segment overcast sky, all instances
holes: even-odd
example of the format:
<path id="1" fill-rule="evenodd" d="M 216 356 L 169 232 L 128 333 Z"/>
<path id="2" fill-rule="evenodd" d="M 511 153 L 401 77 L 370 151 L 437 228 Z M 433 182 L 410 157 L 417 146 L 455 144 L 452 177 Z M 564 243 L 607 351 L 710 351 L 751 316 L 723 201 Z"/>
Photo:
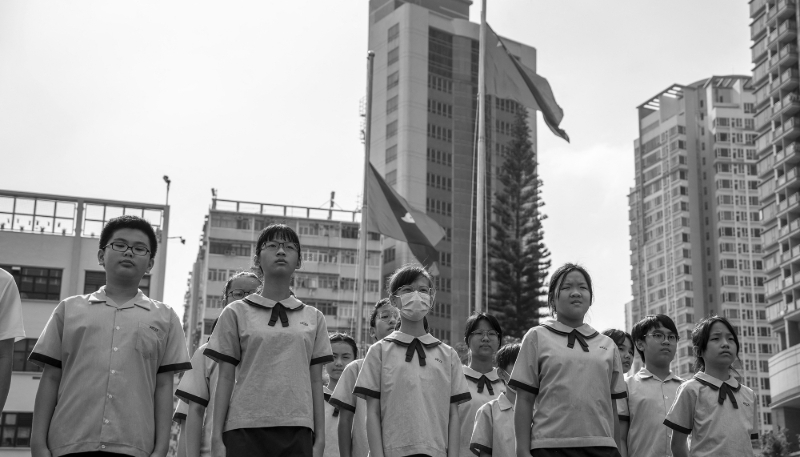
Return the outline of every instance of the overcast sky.
<path id="1" fill-rule="evenodd" d="M 182 315 L 182 300 L 214 186 L 222 198 L 320 207 L 334 190 L 340 207 L 355 210 L 361 188 L 363 148 L 359 140 L 358 100 L 365 94 L 368 1 L 362 0 L 293 2 L 127 1 L 73 1 L 7 0 L 0 2 L 0 189 L 158 203 L 164 202 L 163 174 L 172 178 L 170 235 L 186 237 L 186 246 L 170 240 L 165 298 Z M 633 141 L 637 134 L 636 106 L 674 83 L 686 84 L 718 74 L 751 74 L 748 5 L 744 0 L 601 1 L 593 0 L 489 0 L 488 21 L 498 33 L 538 49 L 538 71 L 549 80 L 566 117 L 562 123 L 573 141 L 570 145 L 551 135 L 540 119 L 538 151 L 544 185 L 546 243 L 555 266 L 571 260 L 581 262 L 593 273 L 597 295 L 590 317 L 597 329 L 624 325 L 623 304 L 631 299 L 627 195 L 633 183 Z M 472 21 L 479 21 L 479 0 L 471 9 Z"/>

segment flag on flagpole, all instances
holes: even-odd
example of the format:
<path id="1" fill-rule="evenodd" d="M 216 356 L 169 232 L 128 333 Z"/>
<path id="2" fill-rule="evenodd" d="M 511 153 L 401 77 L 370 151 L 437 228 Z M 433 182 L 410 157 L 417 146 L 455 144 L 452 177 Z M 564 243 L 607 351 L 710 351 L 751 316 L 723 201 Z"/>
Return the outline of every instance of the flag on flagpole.
<path id="1" fill-rule="evenodd" d="M 546 79 L 524 65 L 510 53 L 500 37 L 486 24 L 487 28 L 486 41 L 486 92 L 500 98 L 515 100 L 528 108 L 538 110 L 542 113 L 545 123 L 554 134 L 569 142 L 568 134 L 558 126 L 563 118 L 563 111 L 556 102 L 551 87 Z"/>
<path id="2" fill-rule="evenodd" d="M 408 243 L 410 249 L 419 262 L 426 267 L 431 274 L 438 275 L 438 253 L 434 246 L 444 237 L 445 231 L 438 223 L 424 213 L 411 207 L 406 200 L 387 184 L 370 163 L 367 173 L 368 219 L 368 231 L 376 232 L 391 238 Z"/>

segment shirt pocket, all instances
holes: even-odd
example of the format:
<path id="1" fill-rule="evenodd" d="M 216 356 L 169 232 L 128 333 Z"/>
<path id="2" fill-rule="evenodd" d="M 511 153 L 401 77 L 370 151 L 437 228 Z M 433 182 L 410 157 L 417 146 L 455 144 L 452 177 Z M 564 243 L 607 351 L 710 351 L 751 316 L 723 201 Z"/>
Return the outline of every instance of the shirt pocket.
<path id="1" fill-rule="evenodd" d="M 162 340 L 159 330 L 143 322 L 139 322 L 137 331 L 136 344 L 136 350 L 144 359 L 151 359 L 158 358 L 159 354 L 159 350 Z"/>

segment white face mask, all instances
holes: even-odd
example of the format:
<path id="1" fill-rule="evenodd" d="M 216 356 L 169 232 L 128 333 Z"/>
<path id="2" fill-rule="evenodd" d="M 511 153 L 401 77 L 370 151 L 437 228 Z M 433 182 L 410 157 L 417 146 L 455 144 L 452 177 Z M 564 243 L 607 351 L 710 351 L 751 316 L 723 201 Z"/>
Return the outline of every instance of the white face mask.
<path id="1" fill-rule="evenodd" d="M 400 312 L 402 316 L 411 321 L 421 321 L 429 311 L 431 306 L 431 298 L 429 294 L 417 292 L 411 292 L 399 296 L 401 303 L 401 308 Z"/>

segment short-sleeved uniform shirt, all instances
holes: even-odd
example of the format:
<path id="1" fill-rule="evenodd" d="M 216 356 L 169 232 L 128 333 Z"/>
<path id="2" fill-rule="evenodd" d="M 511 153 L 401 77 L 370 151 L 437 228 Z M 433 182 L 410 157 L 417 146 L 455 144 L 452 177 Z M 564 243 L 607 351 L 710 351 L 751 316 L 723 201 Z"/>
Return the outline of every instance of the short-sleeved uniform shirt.
<path id="1" fill-rule="evenodd" d="M 334 361 L 324 315 L 314 307 L 307 306 L 292 296 L 278 303 L 255 293 L 242 300 L 233 301 L 223 309 L 204 354 L 220 363 L 224 362 L 236 365 L 236 378 L 223 430 L 228 431 L 235 429 L 292 426 L 314 429 L 312 392 L 310 378 L 310 366 Z"/>
<path id="2" fill-rule="evenodd" d="M 699 372 L 691 379 L 680 385 L 677 392 L 677 396 L 663 424 L 681 433 L 691 434 L 691 443 L 690 456 L 694 457 L 709 456 L 718 457 L 753 456 L 751 439 L 758 439 L 757 401 L 754 392 L 746 386 L 742 385 L 732 376 L 724 382 L 703 372 Z M 721 393 L 724 398 L 723 403 L 719 404 Z"/>
<path id="3" fill-rule="evenodd" d="M 534 406 L 531 448 L 594 447 L 616 447 L 614 436 L 614 415 L 612 402 L 627 395 L 623 377 L 621 361 L 616 344 L 608 337 L 599 333 L 587 324 L 574 329 L 553 319 L 530 329 L 523 338 L 521 349 L 511 376 L 510 385 L 536 395 Z"/>
<path id="4" fill-rule="evenodd" d="M 634 375 L 625 379 L 628 393 L 627 398 L 617 400 L 619 419 L 629 423 L 627 442 L 628 453 L 632 456 L 672 456 L 671 445 L 672 430 L 662 424 L 675 398 L 677 391 L 683 380 L 672 373 L 663 381 L 643 367 Z"/>
<path id="5" fill-rule="evenodd" d="M 502 457 L 512 457 L 516 455 L 515 445 L 514 414 L 514 405 L 508 398 L 505 393 L 501 393 L 496 399 L 492 400 L 480 407 L 476 414 L 473 431 L 470 441 L 470 451 L 478 456 L 482 450 L 495 456 Z"/>
<path id="6" fill-rule="evenodd" d="M 23 323 L 21 300 L 19 292 L 13 276 L 0 267 L 0 341 L 13 338 L 16 341 L 23 339 L 25 335 Z"/>
<path id="7" fill-rule="evenodd" d="M 505 392 L 505 384 L 497 373 L 497 368 L 493 368 L 490 372 L 483 374 L 467 366 L 461 366 L 463 370 L 471 396 L 471 401 L 459 405 L 459 413 L 461 422 L 460 435 L 460 457 L 468 457 L 472 455 L 470 447 L 477 410 L 490 401 L 496 399 L 501 393 Z"/>
<path id="8" fill-rule="evenodd" d="M 370 397 L 380 399 L 382 437 L 385 457 L 398 457 L 416 454 L 424 454 L 434 457 L 446 457 L 450 404 L 469 401 L 470 395 L 457 352 L 428 333 L 418 338 L 396 331 L 370 347 L 356 382 L 354 393 L 363 398 Z"/>
<path id="9" fill-rule="evenodd" d="M 209 343 L 205 343 L 196 350 L 191 360 L 192 370 L 184 375 L 174 394 L 183 401 L 192 402 L 206 408 L 203 421 L 200 446 L 200 456 L 211 456 L 211 443 L 213 427 L 213 419 L 214 401 L 218 378 L 217 363 L 203 354 Z"/>
<path id="10" fill-rule="evenodd" d="M 326 385 L 323 389 L 323 391 L 325 402 L 325 442 L 324 457 L 338 457 L 340 454 L 338 444 L 338 426 L 339 408 L 330 402 L 333 393 Z"/>
<path id="11" fill-rule="evenodd" d="M 184 401 L 179 399 L 173 416 L 173 421 L 179 424 L 186 420 L 188 413 L 188 404 Z"/>
<path id="12" fill-rule="evenodd" d="M 369 451 L 366 430 L 366 402 L 363 398 L 359 398 L 353 393 L 358 375 L 363 365 L 364 359 L 358 359 L 348 364 L 343 371 L 330 399 L 330 403 L 342 410 L 346 410 L 354 413 L 351 436 L 352 438 L 351 449 L 353 457 L 367 457 Z"/>
<path id="13" fill-rule="evenodd" d="M 104 286 L 94 294 L 68 297 L 55 308 L 29 358 L 32 362 L 62 369 L 56 407 L 49 427 L 48 446 L 54 457 L 71 453 L 101 451 L 147 457 L 153 452 L 155 439 L 154 406 L 157 374 L 191 369 L 180 319 L 171 307 L 147 297 L 139 290 L 135 298 L 119 305 L 106 296 Z"/>

